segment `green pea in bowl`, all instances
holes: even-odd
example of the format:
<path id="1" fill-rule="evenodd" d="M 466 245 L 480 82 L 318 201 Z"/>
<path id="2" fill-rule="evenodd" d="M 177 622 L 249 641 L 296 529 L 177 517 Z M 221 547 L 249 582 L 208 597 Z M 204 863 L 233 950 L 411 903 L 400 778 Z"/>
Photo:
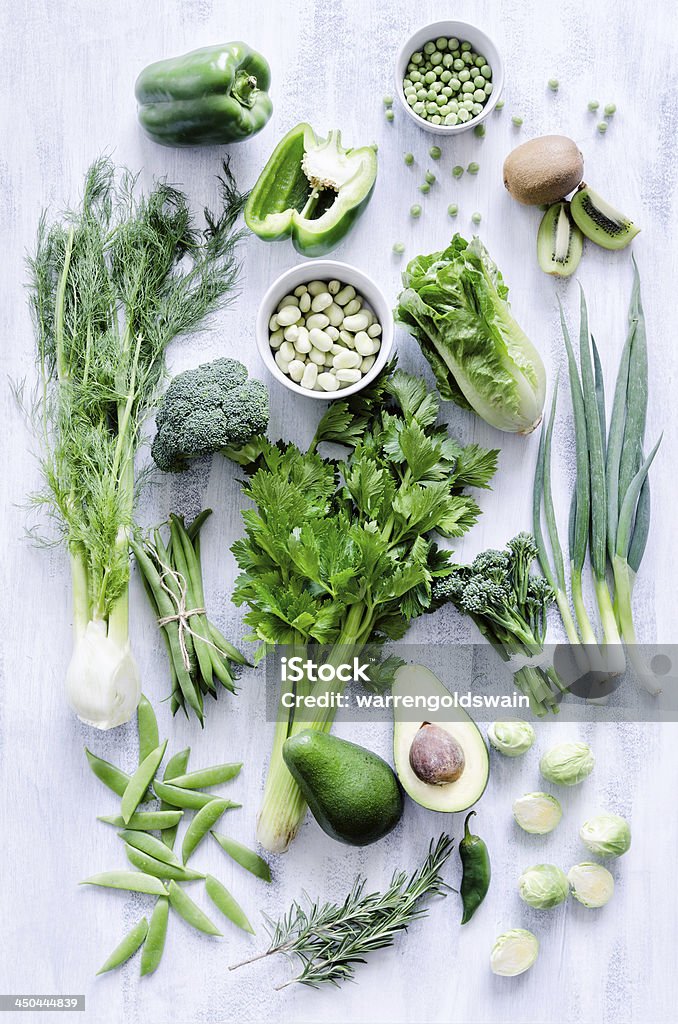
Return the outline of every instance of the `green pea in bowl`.
<path id="1" fill-rule="evenodd" d="M 486 119 L 495 107 L 502 93 L 504 82 L 504 67 L 500 53 L 493 41 L 481 30 L 470 24 L 457 21 L 440 21 L 421 28 L 406 41 L 396 58 L 395 85 L 398 97 L 407 115 L 424 130 L 439 135 L 455 135 L 475 127 Z"/>

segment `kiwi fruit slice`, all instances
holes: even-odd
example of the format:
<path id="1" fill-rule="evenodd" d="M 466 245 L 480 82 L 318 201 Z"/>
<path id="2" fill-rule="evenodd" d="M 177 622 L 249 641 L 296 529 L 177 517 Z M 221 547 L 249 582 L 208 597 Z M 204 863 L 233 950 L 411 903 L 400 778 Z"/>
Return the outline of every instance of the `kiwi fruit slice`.
<path id="1" fill-rule="evenodd" d="M 562 201 L 551 205 L 544 214 L 539 227 L 537 239 L 537 256 L 540 268 L 548 274 L 564 277 L 570 276 L 578 267 L 583 252 L 583 234 L 573 221 L 570 214 L 570 202 Z"/>
<path id="2" fill-rule="evenodd" d="M 583 181 L 571 201 L 570 212 L 575 222 L 585 236 L 598 245 L 609 250 L 619 250 L 625 248 L 639 232 L 640 228 L 634 225 L 630 219 L 610 205 Z"/>

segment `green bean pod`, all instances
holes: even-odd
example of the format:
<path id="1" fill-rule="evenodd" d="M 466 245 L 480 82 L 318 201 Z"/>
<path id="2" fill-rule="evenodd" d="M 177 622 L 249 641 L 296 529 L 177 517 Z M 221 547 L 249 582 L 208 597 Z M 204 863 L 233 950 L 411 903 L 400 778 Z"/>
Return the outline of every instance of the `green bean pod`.
<path id="1" fill-rule="evenodd" d="M 257 877 L 267 882 L 271 881 L 270 867 L 266 861 L 255 852 L 237 841 L 213 830 L 211 834 L 223 850 L 238 864 Z"/>
<path id="2" fill-rule="evenodd" d="M 175 882 L 171 880 L 169 888 L 169 902 L 172 907 L 189 925 L 206 934 L 210 935 L 221 936 L 222 934 L 204 913 Z"/>
<path id="3" fill-rule="evenodd" d="M 116 968 L 124 963 L 133 956 L 145 940 L 148 932 L 148 921 L 144 916 L 127 934 L 113 951 L 103 965 L 96 973 L 100 975 Z"/>
<path id="4" fill-rule="evenodd" d="M 126 855 L 132 866 L 145 873 L 162 880 L 172 880 L 184 882 L 202 880 L 205 876 L 199 873 L 183 867 L 162 862 L 130 845 L 125 843 Z"/>
<path id="5" fill-rule="evenodd" d="M 160 840 L 144 832 L 129 830 L 125 830 L 117 834 L 121 839 L 129 845 L 155 859 L 167 864 L 172 864 L 178 867 L 182 867 L 175 853 L 171 850 Z"/>
<path id="6" fill-rule="evenodd" d="M 166 890 L 159 878 L 142 872 L 122 871 L 114 871 L 97 874 L 81 881 L 80 885 L 87 884 L 159 896 L 166 896 Z"/>
<path id="7" fill-rule="evenodd" d="M 179 752 L 171 757 L 168 762 L 162 780 L 167 781 L 186 772 L 188 765 L 190 754 L 190 747 Z M 176 825 L 164 831 L 161 837 L 162 841 L 171 849 L 173 849 L 178 829 L 178 821 Z M 168 809 L 169 805 L 162 800 L 160 806 L 161 811 Z"/>
<path id="8" fill-rule="evenodd" d="M 137 721 L 139 741 L 139 765 L 158 747 L 160 741 L 157 720 L 154 710 L 147 698 L 142 693 L 137 709 Z"/>
<path id="9" fill-rule="evenodd" d="M 217 908 L 233 923 L 241 929 L 253 935 L 254 930 L 242 909 L 224 886 L 213 875 L 206 875 L 205 887 L 208 895 Z"/>
<path id="10" fill-rule="evenodd" d="M 213 786 L 230 781 L 238 775 L 242 768 L 242 762 L 237 763 L 227 763 L 192 772 L 187 774 L 179 775 L 172 778 L 172 785 L 186 789 L 195 790 Z"/>
<path id="11" fill-rule="evenodd" d="M 185 833 L 182 845 L 182 859 L 184 866 L 191 855 L 200 843 L 224 813 L 233 806 L 231 801 L 215 798 L 201 808 L 191 822 Z"/>
<path id="12" fill-rule="evenodd" d="M 88 748 L 84 748 L 90 768 L 99 780 L 120 797 L 124 795 L 130 780 L 130 776 L 109 762 L 102 759 L 94 755 Z"/>
<path id="13" fill-rule="evenodd" d="M 142 831 L 167 830 L 177 827 L 183 815 L 181 810 L 162 809 L 157 811 L 141 812 L 135 812 L 126 824 L 121 815 L 99 816 L 98 820 L 119 828 Z"/>
<path id="14" fill-rule="evenodd" d="M 196 791 L 185 789 L 156 780 L 153 785 L 157 797 L 173 808 L 177 808 L 199 810 L 214 799 L 213 795 Z M 234 803 L 230 806 L 238 807 L 242 805 Z"/>
<path id="15" fill-rule="evenodd" d="M 491 868 L 487 846 L 481 838 L 470 833 L 468 824 L 470 819 L 476 812 L 471 810 L 464 821 L 464 835 L 460 843 L 459 849 L 463 870 L 460 892 L 463 906 L 463 913 L 461 924 L 467 923 L 483 901 L 489 888 L 491 876 Z"/>
<path id="16" fill-rule="evenodd" d="M 141 957 L 141 977 L 153 973 L 159 965 L 163 954 L 166 937 L 169 913 L 169 900 L 166 896 L 158 898 L 153 912 L 143 946 Z"/>
<path id="17" fill-rule="evenodd" d="M 129 821 L 145 793 L 149 785 L 153 780 L 164 755 L 167 744 L 167 739 L 162 744 L 156 747 L 141 763 L 131 778 L 122 797 L 121 806 L 121 813 L 125 822 Z"/>

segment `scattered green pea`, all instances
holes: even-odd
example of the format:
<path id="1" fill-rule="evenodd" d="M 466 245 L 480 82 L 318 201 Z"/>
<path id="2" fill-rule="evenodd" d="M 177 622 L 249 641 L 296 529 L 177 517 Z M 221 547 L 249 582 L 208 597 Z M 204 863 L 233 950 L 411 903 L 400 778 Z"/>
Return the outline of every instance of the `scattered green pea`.
<path id="1" fill-rule="evenodd" d="M 517 115 L 513 115 L 511 119 L 514 126 L 519 127 L 523 125 L 524 121 L 522 117 Z"/>
<path id="2" fill-rule="evenodd" d="M 611 117 L 615 114 L 617 109 L 615 104 L 611 103 L 612 104 L 606 104 L 604 108 L 604 113 L 606 117 Z"/>
<path id="3" fill-rule="evenodd" d="M 430 183 L 426 181 L 419 185 L 419 191 L 423 194 L 428 194 L 430 191 Z"/>
<path id="4" fill-rule="evenodd" d="M 464 168 L 460 165 L 455 165 L 452 170 L 452 176 L 458 179 L 462 176 L 464 172 Z"/>
<path id="5" fill-rule="evenodd" d="M 429 151 L 430 157 L 435 160 L 440 160 L 442 153 L 440 147 L 436 146 L 432 146 Z"/>
<path id="6" fill-rule="evenodd" d="M 486 129 L 484 124 L 477 124 L 474 129 L 474 133 L 477 137 L 481 138 L 485 137 L 486 133 Z"/>
<path id="7" fill-rule="evenodd" d="M 429 184 L 429 185 L 435 183 L 436 177 L 434 173 L 427 169 L 425 176 L 425 182 Z"/>
<path id="8" fill-rule="evenodd" d="M 407 166 L 411 166 L 414 162 L 415 159 L 413 154 L 410 152 L 404 153 L 404 161 Z"/>
<path id="9" fill-rule="evenodd" d="M 557 78 L 552 78 L 548 80 L 548 87 L 552 92 L 557 92 L 559 88 L 559 82 Z"/>
<path id="10" fill-rule="evenodd" d="M 477 225 L 481 224 L 482 217 L 480 213 L 478 212 L 474 212 L 471 218 L 473 223 Z"/>
<path id="11" fill-rule="evenodd" d="M 447 209 L 448 215 L 451 217 L 456 217 L 458 213 L 458 204 L 450 204 Z"/>
<path id="12" fill-rule="evenodd" d="M 596 112 L 600 107 L 599 101 L 595 100 L 588 101 L 588 110 L 591 112 Z"/>
<path id="13" fill-rule="evenodd" d="M 405 247 L 404 243 L 400 242 L 395 242 L 392 247 L 392 252 L 396 255 L 402 255 L 405 251 Z"/>
<path id="14" fill-rule="evenodd" d="M 503 99 L 499 99 L 495 105 L 495 110 L 498 111 L 502 110 L 505 105 L 505 100 Z"/>
<path id="15" fill-rule="evenodd" d="M 386 110 L 385 115 L 387 122 L 393 122 L 394 120 L 394 111 L 390 108 Z"/>
<path id="16" fill-rule="evenodd" d="M 600 134 L 605 134 L 608 129 L 608 126 L 606 122 L 602 121 L 597 124 L 597 129 Z"/>
<path id="17" fill-rule="evenodd" d="M 415 219 L 420 217 L 422 212 L 422 208 L 419 204 L 414 204 L 410 209 L 410 216 Z"/>
<path id="18" fill-rule="evenodd" d="M 383 103 L 384 107 L 389 108 L 393 106 L 394 99 L 392 95 L 387 94 L 383 96 Z"/>
<path id="19" fill-rule="evenodd" d="M 480 168 L 478 162 L 470 162 L 467 168 L 467 172 L 473 175 L 477 174 Z"/>

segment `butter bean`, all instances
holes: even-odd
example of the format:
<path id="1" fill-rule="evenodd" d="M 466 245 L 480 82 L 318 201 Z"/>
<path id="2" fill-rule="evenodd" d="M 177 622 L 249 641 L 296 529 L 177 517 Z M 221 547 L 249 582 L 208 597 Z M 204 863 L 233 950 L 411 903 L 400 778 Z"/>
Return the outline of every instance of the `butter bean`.
<path id="1" fill-rule="evenodd" d="M 284 308 L 288 306 L 298 306 L 298 298 L 294 295 L 287 294 L 279 303 L 278 306 L 278 313 Z"/>
<path id="2" fill-rule="evenodd" d="M 301 382 L 305 369 L 305 363 L 298 359 L 294 359 L 289 363 L 287 371 L 292 380 L 298 383 Z"/>
<path id="3" fill-rule="evenodd" d="M 354 369 L 360 366 L 362 359 L 360 355 L 356 352 L 345 349 L 333 356 L 333 364 L 336 369 Z"/>
<path id="4" fill-rule="evenodd" d="M 355 346 L 356 352 L 360 354 L 362 358 L 373 354 L 373 341 L 365 331 L 361 330 L 355 337 Z"/>
<path id="5" fill-rule="evenodd" d="M 340 383 L 349 384 L 357 383 L 361 380 L 362 376 L 360 369 L 354 368 L 343 368 L 336 371 L 336 378 Z"/>
<path id="6" fill-rule="evenodd" d="M 276 314 L 278 325 L 285 327 L 297 322 L 301 319 L 302 314 L 297 305 L 293 306 L 289 305 L 282 309 Z"/>
<path id="7" fill-rule="evenodd" d="M 284 340 L 284 335 L 282 330 L 278 329 L 269 336 L 269 344 L 272 349 L 278 349 Z"/>
<path id="8" fill-rule="evenodd" d="M 306 327 L 310 330 L 316 328 L 323 330 L 330 322 L 328 317 L 323 313 L 316 313 L 306 318 Z"/>
<path id="9" fill-rule="evenodd" d="M 339 382 L 334 374 L 327 372 L 323 372 L 318 375 L 317 382 L 324 391 L 333 392 L 339 389 Z"/>
<path id="10" fill-rule="evenodd" d="M 294 347 L 292 343 L 288 341 L 284 341 L 280 347 L 279 352 L 282 358 L 289 362 L 290 361 L 295 358 L 295 352 Z"/>
<path id="11" fill-rule="evenodd" d="M 339 331 L 335 326 L 329 325 L 324 328 L 324 332 L 334 341 L 336 342 L 339 336 Z"/>
<path id="12" fill-rule="evenodd" d="M 307 354 L 311 351 L 312 347 L 307 330 L 302 336 L 301 332 L 294 344 L 294 347 L 296 352 L 303 355 Z"/>
<path id="13" fill-rule="evenodd" d="M 314 297 L 326 291 L 327 287 L 324 281 L 314 280 L 307 285 L 307 289 L 310 294 Z"/>
<path id="14" fill-rule="evenodd" d="M 356 296 L 355 290 L 350 284 L 342 288 L 335 296 L 334 300 L 338 305 L 343 307 Z"/>
<path id="15" fill-rule="evenodd" d="M 309 331 L 309 338 L 313 346 L 322 352 L 326 352 L 331 349 L 333 342 L 331 338 L 323 331 L 317 328 L 314 328 Z"/>
<path id="16" fill-rule="evenodd" d="M 369 325 L 369 321 L 366 312 L 362 311 L 352 315 L 345 317 L 343 324 L 343 328 L 350 331 L 359 332 L 365 332 Z"/>
<path id="17" fill-rule="evenodd" d="M 293 343 L 297 338 L 299 334 L 299 326 L 296 324 L 292 324 L 284 329 L 284 338 L 288 341 Z"/>
<path id="18" fill-rule="evenodd" d="M 302 313 L 306 313 L 310 312 L 312 299 L 308 291 L 305 291 L 303 295 L 299 298 L 299 307 Z"/>
<path id="19" fill-rule="evenodd" d="M 318 366 L 323 366 L 325 359 L 325 353 L 321 351 L 316 348 L 312 348 L 308 355 L 308 358 L 310 361 Z"/>
<path id="20" fill-rule="evenodd" d="M 327 289 L 329 293 L 333 296 L 337 295 L 341 289 L 341 283 L 337 280 L 331 280 L 328 284 Z"/>
<path id="21" fill-rule="evenodd" d="M 338 340 L 341 341 L 344 346 L 351 348 L 355 348 L 355 336 L 342 328 L 339 332 Z"/>
<path id="22" fill-rule="evenodd" d="M 380 337 L 382 333 L 382 329 L 381 325 L 377 323 L 373 323 L 367 330 L 368 335 L 372 338 Z"/>
<path id="23" fill-rule="evenodd" d="M 362 303 L 360 299 L 356 297 L 349 302 L 345 305 L 344 310 L 345 317 L 351 316 L 358 313 L 362 307 Z"/>
<path id="24" fill-rule="evenodd" d="M 325 291 L 315 296 L 312 301 L 311 306 L 312 311 L 317 313 L 322 312 L 330 306 L 333 305 L 332 297 L 329 292 Z"/>
<path id="25" fill-rule="evenodd" d="M 295 288 L 294 293 L 295 296 L 300 297 L 306 293 L 307 293 L 307 287 L 304 283 Z"/>
<path id="26" fill-rule="evenodd" d="M 316 384 L 318 375 L 318 366 L 311 362 L 306 364 L 303 375 L 300 382 L 301 386 L 309 390 L 313 390 Z"/>
<path id="27" fill-rule="evenodd" d="M 375 360 L 375 355 L 364 357 L 361 363 L 360 367 L 361 373 L 365 374 L 371 369 L 374 364 Z"/>
<path id="28" fill-rule="evenodd" d="M 324 366 L 330 370 L 333 366 L 333 355 L 329 352 L 325 354 Z"/>
<path id="29" fill-rule="evenodd" d="M 334 302 L 324 310 L 325 314 L 328 318 L 331 325 L 335 327 L 341 327 L 344 317 L 344 310 Z"/>
<path id="30" fill-rule="evenodd" d="M 270 331 L 273 332 L 277 331 L 279 326 L 279 322 L 277 317 L 274 313 L 270 318 L 268 326 Z"/>
<path id="31" fill-rule="evenodd" d="M 275 352 L 275 361 L 278 366 L 284 373 L 288 373 L 288 369 L 290 360 L 282 356 L 280 351 Z"/>

